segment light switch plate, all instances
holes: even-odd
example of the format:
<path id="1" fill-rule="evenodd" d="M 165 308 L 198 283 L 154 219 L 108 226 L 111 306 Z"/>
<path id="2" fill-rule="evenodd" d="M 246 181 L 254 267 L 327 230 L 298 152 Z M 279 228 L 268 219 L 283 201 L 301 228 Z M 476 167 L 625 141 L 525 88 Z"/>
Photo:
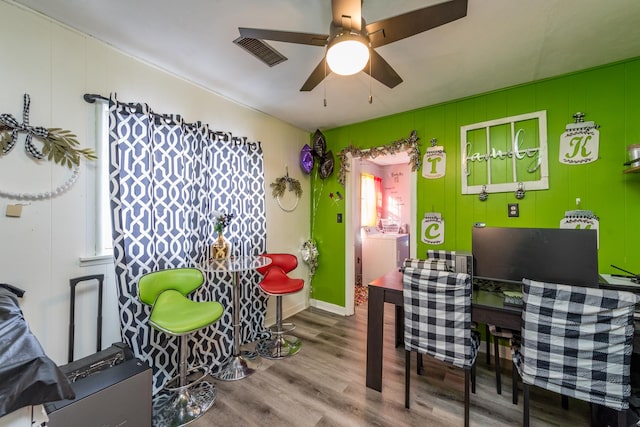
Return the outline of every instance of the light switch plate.
<path id="1" fill-rule="evenodd" d="M 519 217 L 519 204 L 517 203 L 512 203 L 508 204 L 508 217 Z"/>

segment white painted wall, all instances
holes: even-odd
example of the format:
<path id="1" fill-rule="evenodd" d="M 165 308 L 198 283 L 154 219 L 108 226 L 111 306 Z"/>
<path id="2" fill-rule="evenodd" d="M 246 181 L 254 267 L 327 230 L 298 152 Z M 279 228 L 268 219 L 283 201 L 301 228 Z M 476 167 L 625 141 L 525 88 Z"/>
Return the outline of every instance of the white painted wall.
<path id="1" fill-rule="evenodd" d="M 0 113 L 9 113 L 22 122 L 22 99 L 24 92 L 31 95 L 30 123 L 36 126 L 57 127 L 74 131 L 84 147 L 94 147 L 93 105 L 83 102 L 84 93 L 108 94 L 115 91 L 121 101 L 148 103 L 155 112 L 180 113 L 186 120 L 208 122 L 212 129 L 229 131 L 253 141 L 263 141 L 267 207 L 267 251 L 299 254 L 299 247 L 309 236 L 309 180 L 297 166 L 300 148 L 308 141 L 308 133 L 257 111 L 252 110 L 124 54 L 94 39 L 63 26 L 39 14 L 12 3 L 0 0 Z M 26 320 L 50 357 L 59 364 L 66 364 L 69 306 L 69 279 L 90 274 L 106 274 L 105 320 L 103 346 L 120 340 L 113 268 L 112 264 L 81 267 L 78 258 L 93 255 L 91 245 L 94 226 L 94 212 L 89 206 L 94 192 L 94 179 L 91 165 L 84 162 L 78 182 L 68 192 L 53 199 L 29 202 L 19 219 L 4 216 L 6 204 L 15 204 L 16 200 L 0 197 L 0 283 L 10 283 L 27 290 L 21 304 Z M 0 157 L 0 190 L 7 192 L 46 192 L 55 188 L 69 177 L 67 170 L 50 162 L 34 162 L 25 153 L 23 136 L 9 155 Z M 79 289 L 76 318 L 76 359 L 95 352 L 95 331 L 96 289 Z M 284 174 L 286 164 L 291 175 L 301 181 L 304 193 L 295 212 L 285 213 L 271 196 L 269 184 Z M 307 290 L 284 299 L 285 316 L 306 308 Z M 303 262 L 291 275 L 308 279 L 308 270 Z M 275 302 L 269 305 L 267 323 L 273 323 Z"/>

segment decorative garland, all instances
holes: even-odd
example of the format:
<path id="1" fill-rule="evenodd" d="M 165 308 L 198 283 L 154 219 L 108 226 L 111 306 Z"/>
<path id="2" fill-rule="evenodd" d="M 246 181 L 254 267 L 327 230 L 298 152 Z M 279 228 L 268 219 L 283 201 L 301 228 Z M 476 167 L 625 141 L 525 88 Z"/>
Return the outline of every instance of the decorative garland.
<path id="1" fill-rule="evenodd" d="M 34 193 L 19 193 L 7 192 L 0 190 L 0 197 L 4 197 L 12 199 L 23 200 L 41 200 L 51 198 L 63 193 L 69 189 L 73 185 L 77 179 L 79 174 L 79 167 L 75 166 L 73 170 L 71 177 L 67 179 L 64 183 L 57 187 L 52 191 L 48 192 Z"/>
<path id="2" fill-rule="evenodd" d="M 296 179 L 289 176 L 287 171 L 286 175 L 277 179 L 269 185 L 272 189 L 272 195 L 277 201 L 281 209 L 287 212 L 291 212 L 296 209 L 300 198 L 302 196 L 303 192 L 300 182 Z M 294 206 L 291 208 L 286 208 L 282 206 L 280 199 L 285 193 L 287 189 L 294 192 L 296 199 Z"/>
<path id="3" fill-rule="evenodd" d="M 407 151 L 409 155 L 409 163 L 413 171 L 419 170 L 421 163 L 421 159 L 419 137 L 414 129 L 410 134 L 408 138 L 402 138 L 384 146 L 370 148 L 364 150 L 351 145 L 343 149 L 337 154 L 340 161 L 340 169 L 338 173 L 338 180 L 341 185 L 345 185 L 346 174 L 349 170 L 348 154 L 355 158 L 368 159 L 373 159 L 379 156 L 390 154 L 395 154 L 403 151 Z"/>
<path id="4" fill-rule="evenodd" d="M 75 147 L 79 145 L 76 135 L 67 130 L 56 128 L 48 128 L 30 126 L 29 119 L 30 96 L 24 93 L 23 116 L 23 122 L 19 123 L 11 114 L 0 114 L 0 147 L 3 155 L 8 154 L 16 145 L 19 133 L 26 133 L 25 146 L 28 155 L 37 160 L 47 159 L 61 165 L 66 166 L 70 169 L 79 166 L 81 156 L 89 160 L 97 159 L 94 151 L 88 148 L 80 149 Z M 32 140 L 34 136 L 43 142 L 43 146 L 41 151 L 34 146 Z"/>

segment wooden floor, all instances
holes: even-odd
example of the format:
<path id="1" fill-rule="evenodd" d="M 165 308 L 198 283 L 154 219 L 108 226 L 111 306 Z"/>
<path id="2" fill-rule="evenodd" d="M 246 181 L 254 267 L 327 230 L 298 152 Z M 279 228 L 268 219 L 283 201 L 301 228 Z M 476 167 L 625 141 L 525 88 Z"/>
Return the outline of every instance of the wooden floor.
<path id="1" fill-rule="evenodd" d="M 425 375 L 417 376 L 413 368 L 411 383 L 411 410 L 404 408 L 404 350 L 393 346 L 393 307 L 387 305 L 385 315 L 385 344 L 382 393 L 365 388 L 366 334 L 367 315 L 366 305 L 356 307 L 356 315 L 349 317 L 334 316 L 311 308 L 288 319 L 296 324 L 295 334 L 303 340 L 302 351 L 293 357 L 279 361 L 261 360 L 261 365 L 254 374 L 242 380 L 229 382 L 216 381 L 217 399 L 213 407 L 202 417 L 189 425 L 195 427 L 216 426 L 463 426 L 463 371 L 442 364 L 425 356 Z M 503 371 L 503 395 L 496 395 L 494 370 L 486 366 L 484 353 L 477 360 L 477 392 L 471 395 L 471 426 L 521 426 L 522 414 L 522 391 L 519 406 L 511 404 L 510 371 Z M 531 426 L 589 426 L 589 409 L 587 403 L 570 399 L 570 409 L 566 411 L 561 409 L 559 396 L 536 388 L 531 388 Z"/>

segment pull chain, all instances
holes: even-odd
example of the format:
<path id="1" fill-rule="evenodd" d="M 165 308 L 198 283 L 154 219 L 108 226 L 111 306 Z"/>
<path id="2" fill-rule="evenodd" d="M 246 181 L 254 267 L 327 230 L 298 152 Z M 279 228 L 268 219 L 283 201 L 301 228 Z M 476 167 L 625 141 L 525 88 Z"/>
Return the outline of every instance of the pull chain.
<path id="1" fill-rule="evenodd" d="M 325 57 L 324 64 L 324 76 L 323 83 L 324 95 L 323 104 L 324 102 L 324 107 L 327 107 L 326 91 L 326 87 L 327 69 L 327 62 Z"/>
<path id="2" fill-rule="evenodd" d="M 368 100 L 369 104 L 372 104 L 373 99 L 372 98 L 372 82 L 373 78 L 372 73 L 372 57 L 370 54 L 369 65 L 369 73 L 370 77 L 369 88 L 369 95 Z"/>

